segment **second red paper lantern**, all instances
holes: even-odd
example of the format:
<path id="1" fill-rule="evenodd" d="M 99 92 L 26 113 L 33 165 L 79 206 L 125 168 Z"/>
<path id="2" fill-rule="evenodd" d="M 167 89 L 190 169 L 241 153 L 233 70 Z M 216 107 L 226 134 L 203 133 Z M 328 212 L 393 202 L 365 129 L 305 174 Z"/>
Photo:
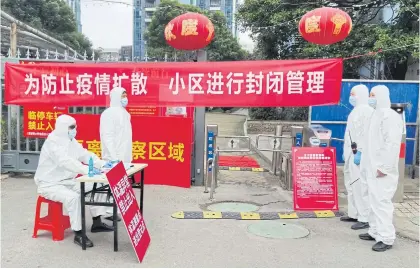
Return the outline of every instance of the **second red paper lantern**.
<path id="1" fill-rule="evenodd" d="M 345 12 L 337 8 L 323 7 L 310 11 L 303 16 L 299 23 L 299 31 L 302 37 L 309 42 L 321 45 L 327 45 L 342 41 L 348 36 L 352 28 L 352 21 L 349 15 Z"/>

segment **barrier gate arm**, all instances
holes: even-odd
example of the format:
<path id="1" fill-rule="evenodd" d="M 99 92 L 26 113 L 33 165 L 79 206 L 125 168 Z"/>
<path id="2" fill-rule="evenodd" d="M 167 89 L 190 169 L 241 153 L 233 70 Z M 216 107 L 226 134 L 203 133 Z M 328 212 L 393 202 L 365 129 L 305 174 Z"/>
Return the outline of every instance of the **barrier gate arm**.
<path id="1" fill-rule="evenodd" d="M 258 134 L 256 138 L 256 148 L 261 151 L 281 152 L 288 152 L 287 150 L 277 149 L 260 149 L 259 146 L 259 141 L 260 137 L 268 137 L 276 139 L 293 139 L 293 137 L 291 136 L 286 135 L 282 136 L 270 135 L 265 135 Z"/>

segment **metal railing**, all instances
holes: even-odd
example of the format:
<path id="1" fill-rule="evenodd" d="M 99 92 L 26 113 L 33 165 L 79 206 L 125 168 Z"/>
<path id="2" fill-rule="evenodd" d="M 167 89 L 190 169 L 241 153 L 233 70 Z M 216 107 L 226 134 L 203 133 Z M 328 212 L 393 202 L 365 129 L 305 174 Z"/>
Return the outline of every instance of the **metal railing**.
<path id="1" fill-rule="evenodd" d="M 272 160 L 271 172 L 275 175 L 279 175 L 280 184 L 284 189 L 288 190 L 292 190 L 292 170 L 291 149 L 282 149 L 283 140 L 290 140 L 292 146 L 293 144 L 293 137 L 289 135 L 283 135 L 283 129 L 281 125 L 277 125 L 274 135 L 264 135 L 266 134 L 257 135 L 256 140 L 256 148 L 260 151 L 268 151 L 273 153 Z M 273 140 L 270 148 L 260 148 L 260 138 L 263 137 L 270 138 Z"/>
<path id="2" fill-rule="evenodd" d="M 210 200 L 213 200 L 214 198 L 215 189 L 218 187 L 218 164 L 220 153 L 225 152 L 237 152 L 242 153 L 251 152 L 251 140 L 249 136 L 225 136 L 213 135 L 213 149 L 214 153 L 212 159 L 211 157 L 207 159 L 207 170 L 206 168 L 207 173 L 204 186 L 205 186 L 204 193 L 210 193 Z M 220 139 L 231 139 L 232 143 L 232 149 L 221 149 L 217 144 Z M 233 142 L 234 140 L 244 139 L 247 140 L 246 145 L 247 148 L 241 149 L 234 149 L 235 146 Z M 210 182 L 210 191 L 208 190 L 209 186 L 208 186 Z M 239 143 L 238 140 L 234 143 Z"/>

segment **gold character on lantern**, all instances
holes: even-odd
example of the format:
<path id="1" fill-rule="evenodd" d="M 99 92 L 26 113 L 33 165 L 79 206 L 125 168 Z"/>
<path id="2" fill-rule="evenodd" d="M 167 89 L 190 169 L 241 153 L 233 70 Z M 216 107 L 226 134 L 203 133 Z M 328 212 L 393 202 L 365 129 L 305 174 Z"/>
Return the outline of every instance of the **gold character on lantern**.
<path id="1" fill-rule="evenodd" d="M 347 22 L 346 18 L 342 15 L 337 13 L 331 19 L 331 20 L 334 24 L 333 36 L 334 35 L 338 35 L 341 31 L 343 25 Z"/>
<path id="2" fill-rule="evenodd" d="M 207 36 L 206 41 L 210 41 L 214 32 L 214 25 L 209 21 L 206 26 L 206 27 L 208 31 L 208 38 Z"/>
<path id="3" fill-rule="evenodd" d="M 176 37 L 172 32 L 174 25 L 175 24 L 169 23 L 165 28 L 164 35 L 165 33 L 165 38 L 167 41 L 171 41 L 172 39 L 176 39 Z"/>
<path id="4" fill-rule="evenodd" d="M 198 35 L 197 29 L 198 21 L 199 20 L 193 19 L 187 19 L 182 21 L 182 28 L 181 35 L 183 36 L 187 36 L 194 35 L 194 36 Z"/>
<path id="5" fill-rule="evenodd" d="M 305 22 L 305 32 L 308 33 L 316 33 L 321 31 L 320 26 L 320 22 L 321 16 L 317 16 L 313 15 L 313 16 L 306 19 Z"/>

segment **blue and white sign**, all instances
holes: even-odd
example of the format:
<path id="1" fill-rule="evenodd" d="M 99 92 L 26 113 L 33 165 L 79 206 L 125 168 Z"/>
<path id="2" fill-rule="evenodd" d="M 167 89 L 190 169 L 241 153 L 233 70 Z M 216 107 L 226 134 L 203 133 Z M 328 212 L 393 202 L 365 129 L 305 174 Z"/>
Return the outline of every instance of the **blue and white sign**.
<path id="1" fill-rule="evenodd" d="M 295 146 L 298 147 L 302 147 L 302 133 L 296 133 L 296 141 Z"/>
<path id="2" fill-rule="evenodd" d="M 214 156 L 214 133 L 212 132 L 208 132 L 207 135 L 207 159 L 208 161 L 211 157 L 213 160 Z M 208 171 L 211 172 L 211 166 L 208 166 Z"/>

